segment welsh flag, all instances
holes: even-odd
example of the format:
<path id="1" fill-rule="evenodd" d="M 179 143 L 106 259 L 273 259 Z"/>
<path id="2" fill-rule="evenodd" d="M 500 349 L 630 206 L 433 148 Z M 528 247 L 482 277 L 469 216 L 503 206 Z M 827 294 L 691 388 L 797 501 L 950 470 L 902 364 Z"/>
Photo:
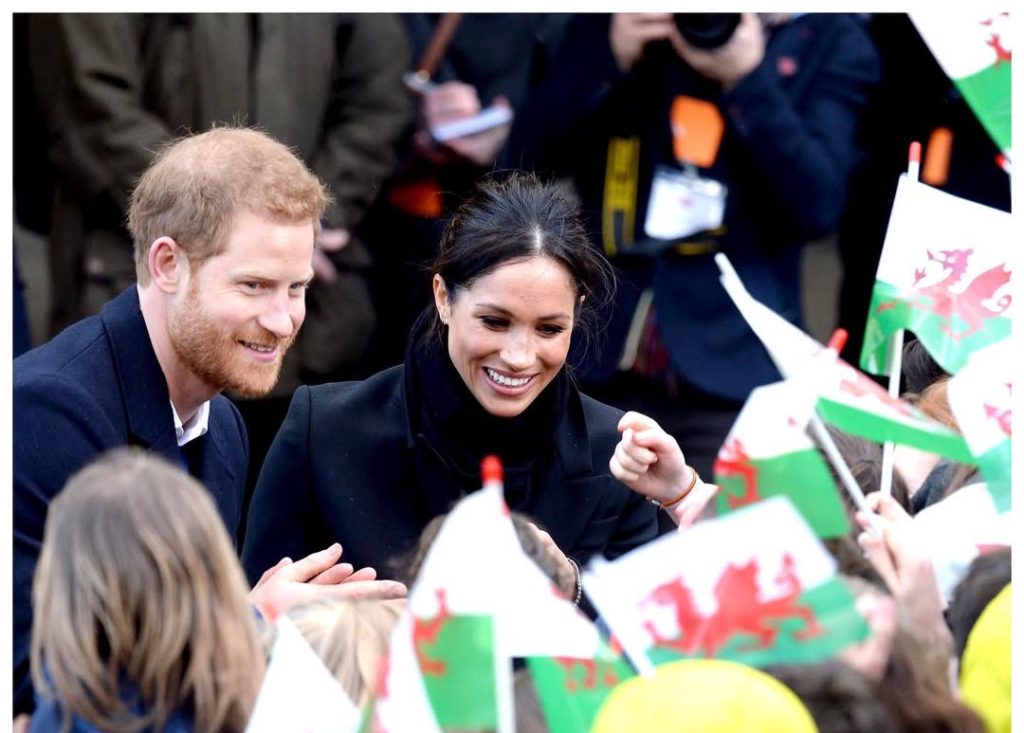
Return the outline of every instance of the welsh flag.
<path id="1" fill-rule="evenodd" d="M 778 495 L 718 518 L 696 524 L 683 533 L 673 533 L 645 545 L 610 563 L 598 560 L 590 564 L 583 583 L 613 633 L 633 655 L 646 654 L 655 665 L 681 658 L 698 657 L 729 659 L 753 666 L 810 662 L 829 658 L 846 646 L 868 637 L 868 626 L 855 609 L 853 596 L 836 574 L 835 562 L 787 496 Z"/>
<path id="2" fill-rule="evenodd" d="M 806 428 L 817 396 L 804 385 L 789 380 L 757 388 L 749 396 L 717 456 L 714 466 L 715 481 L 720 487 L 717 501 L 719 516 L 778 494 L 787 495 L 819 537 L 826 538 L 847 534 L 849 526 L 845 510 L 832 477 L 819 452 L 806 434 Z"/>
<path id="3" fill-rule="evenodd" d="M 948 386 L 948 399 L 959 426 L 984 476 L 998 511 L 1005 512 L 1011 509 L 1012 373 L 1016 364 L 1008 338 L 972 354 L 963 370 L 950 379 Z"/>
<path id="4" fill-rule="evenodd" d="M 409 617 L 394 630 L 383 692 L 374 705 L 370 730 L 379 731 L 487 729 L 513 731 L 511 695 L 511 658 L 517 656 L 594 658 L 602 645 L 597 629 L 554 585 L 537 565 L 524 554 L 502 496 L 501 484 L 493 483 L 461 500 L 447 517 L 427 555 L 409 597 Z"/>
<path id="5" fill-rule="evenodd" d="M 609 647 L 603 647 L 594 658 L 579 659 L 567 657 L 528 657 L 527 664 L 534 682 L 541 709 L 551 733 L 576 733 L 589 730 L 598 711 L 611 692 L 619 683 L 636 675 L 631 666 L 620 653 L 616 653 Z"/>
<path id="6" fill-rule="evenodd" d="M 892 335 L 901 328 L 913 331 L 935 360 L 949 373 L 959 372 L 972 352 L 1010 336 L 1011 274 L 1010 257 L 1013 241 L 1010 214 L 947 194 L 902 175 L 899 181 L 874 285 L 860 360 L 861 368 L 876 374 L 888 374 Z"/>
<path id="7" fill-rule="evenodd" d="M 283 730 L 302 731 L 306 733 L 354 733 L 361 723 L 359 710 L 289 618 L 283 614 L 275 621 L 276 635 L 268 668 L 245 733 L 278 733 Z"/>
<path id="8" fill-rule="evenodd" d="M 848 433 L 879 442 L 892 441 L 944 456 L 956 461 L 972 462 L 973 458 L 962 436 L 927 416 L 905 401 L 894 397 L 868 377 L 841 359 L 819 342 L 752 297 L 735 274 L 724 255 L 718 254 L 716 259 L 723 270 L 721 282 L 742 314 L 764 345 L 780 372 L 788 379 L 804 380 L 813 384 L 819 395 L 817 410 L 824 421 Z"/>
<path id="9" fill-rule="evenodd" d="M 949 6 L 934 6 L 928 10 L 909 13 L 911 20 L 943 70 L 954 84 L 999 148 L 1007 153 L 1011 147 L 1011 68 L 1013 38 L 1009 12 L 994 12 L 967 4 Z"/>
<path id="10" fill-rule="evenodd" d="M 956 587 L 966 574 L 971 564 L 979 555 L 999 548 L 1011 546 L 1015 532 L 1012 512 L 998 510 L 988 487 L 983 482 L 966 485 L 939 501 L 924 508 L 912 518 L 922 549 L 931 560 L 936 579 L 945 599 L 951 600 Z"/>

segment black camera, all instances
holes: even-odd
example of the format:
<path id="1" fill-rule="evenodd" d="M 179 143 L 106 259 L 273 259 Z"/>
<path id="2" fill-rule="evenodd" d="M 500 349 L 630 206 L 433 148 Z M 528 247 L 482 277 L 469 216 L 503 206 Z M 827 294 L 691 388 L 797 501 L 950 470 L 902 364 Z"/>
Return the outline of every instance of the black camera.
<path id="1" fill-rule="evenodd" d="M 718 48 L 728 42 L 738 26 L 741 18 L 740 13 L 676 13 L 673 18 L 682 36 L 690 45 L 703 50 L 712 50 Z"/>

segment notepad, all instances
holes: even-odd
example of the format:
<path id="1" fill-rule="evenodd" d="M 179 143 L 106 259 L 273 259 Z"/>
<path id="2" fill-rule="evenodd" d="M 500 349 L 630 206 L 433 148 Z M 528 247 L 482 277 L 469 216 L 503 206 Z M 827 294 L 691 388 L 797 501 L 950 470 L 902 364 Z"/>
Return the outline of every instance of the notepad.
<path id="1" fill-rule="evenodd" d="M 513 116 L 512 109 L 502 106 L 490 106 L 473 116 L 460 119 L 438 125 L 431 128 L 431 135 L 435 141 L 442 143 L 457 138 L 479 133 L 510 122 Z"/>

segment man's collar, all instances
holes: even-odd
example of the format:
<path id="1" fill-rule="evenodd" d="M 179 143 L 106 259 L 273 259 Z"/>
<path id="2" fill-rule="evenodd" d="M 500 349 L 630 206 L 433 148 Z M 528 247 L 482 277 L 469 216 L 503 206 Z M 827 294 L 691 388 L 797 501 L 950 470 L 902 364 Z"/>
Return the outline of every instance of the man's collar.
<path id="1" fill-rule="evenodd" d="M 183 425 L 173 403 L 171 403 L 175 432 L 178 446 L 181 447 L 194 439 L 206 434 L 208 430 L 210 407 L 210 401 L 205 401 L 187 423 Z"/>

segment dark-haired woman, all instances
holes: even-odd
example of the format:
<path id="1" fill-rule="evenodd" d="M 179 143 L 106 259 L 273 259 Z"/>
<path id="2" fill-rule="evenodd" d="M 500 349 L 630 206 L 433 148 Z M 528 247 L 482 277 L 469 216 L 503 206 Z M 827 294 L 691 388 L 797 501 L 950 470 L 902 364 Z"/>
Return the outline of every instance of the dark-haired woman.
<path id="1" fill-rule="evenodd" d="M 363 381 L 300 388 L 264 463 L 251 506 L 242 563 L 253 578 L 282 556 L 297 557 L 338 540 L 347 562 L 389 574 L 391 561 L 414 547 L 424 526 L 465 494 L 480 487 L 479 466 L 485 454 L 498 454 L 505 467 L 505 496 L 510 508 L 534 517 L 560 549 L 565 573 L 597 553 L 613 559 L 656 536 L 656 509 L 644 497 L 684 508 L 697 480 L 674 440 L 645 416 L 623 413 L 580 394 L 565 366 L 571 339 L 613 287 L 609 267 L 586 239 L 575 205 L 563 192 L 523 173 L 485 183 L 455 214 L 443 238 L 433 277 L 434 306 L 418 320 L 409 336 L 405 363 Z"/>

